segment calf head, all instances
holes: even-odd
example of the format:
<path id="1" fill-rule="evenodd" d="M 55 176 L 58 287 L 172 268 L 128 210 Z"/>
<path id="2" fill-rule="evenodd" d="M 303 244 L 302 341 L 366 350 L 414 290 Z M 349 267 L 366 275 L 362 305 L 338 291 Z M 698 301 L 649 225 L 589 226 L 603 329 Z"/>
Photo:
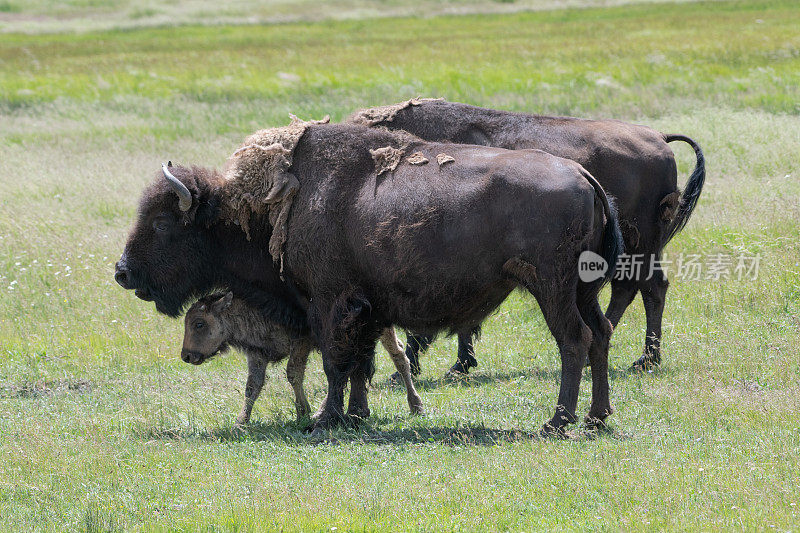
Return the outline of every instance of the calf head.
<path id="1" fill-rule="evenodd" d="M 229 335 L 220 316 L 230 308 L 233 297 L 232 291 L 224 294 L 219 293 L 199 299 L 187 312 L 185 318 L 185 329 L 181 357 L 183 361 L 198 365 L 209 359 L 218 353 L 226 351 L 228 347 Z"/>

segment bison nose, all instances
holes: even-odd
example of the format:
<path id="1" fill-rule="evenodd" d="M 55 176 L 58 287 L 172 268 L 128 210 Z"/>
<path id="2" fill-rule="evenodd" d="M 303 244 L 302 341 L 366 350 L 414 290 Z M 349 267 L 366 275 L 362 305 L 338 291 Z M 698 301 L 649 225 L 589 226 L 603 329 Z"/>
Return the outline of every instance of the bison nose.
<path id="1" fill-rule="evenodd" d="M 117 283 L 124 289 L 129 289 L 129 277 L 130 272 L 124 265 L 120 265 L 120 263 L 117 263 L 114 278 Z"/>
<path id="2" fill-rule="evenodd" d="M 202 361 L 202 357 L 199 353 L 184 349 L 181 353 L 181 357 L 184 362 L 193 364 L 198 366 Z"/>

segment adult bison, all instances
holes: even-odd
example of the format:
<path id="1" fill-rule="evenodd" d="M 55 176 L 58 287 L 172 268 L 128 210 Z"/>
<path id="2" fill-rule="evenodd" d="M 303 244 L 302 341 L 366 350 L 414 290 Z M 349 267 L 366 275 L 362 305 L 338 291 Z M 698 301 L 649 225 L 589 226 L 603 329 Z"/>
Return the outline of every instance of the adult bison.
<path id="1" fill-rule="evenodd" d="M 384 328 L 393 324 L 429 335 L 443 330 L 460 331 L 477 326 L 516 286 L 524 287 L 535 296 L 562 355 L 562 378 L 556 411 L 544 430 L 557 433 L 574 420 L 579 384 L 585 359 L 592 361 L 593 391 L 588 420 L 597 424 L 612 412 L 608 395 L 607 356 L 611 327 L 601 312 L 596 296 L 605 277 L 584 284 L 579 278 L 578 257 L 588 249 L 600 254 L 613 269 L 622 243 L 615 217 L 599 184 L 579 164 L 535 150 L 512 151 L 495 148 L 424 142 L 405 133 L 383 131 L 356 125 L 305 124 L 291 139 L 270 129 L 255 133 L 232 157 L 226 173 L 195 167 L 173 166 L 146 189 L 137 219 L 114 275 L 123 288 L 134 289 L 140 298 L 155 301 L 157 310 L 175 317 L 193 295 L 224 285 L 275 320 L 297 328 L 309 327 L 321 349 L 329 394 L 316 426 L 322 429 L 345 420 L 343 400 L 346 381 L 352 381 L 348 415 L 368 416 L 367 383 L 373 371 L 374 346 Z"/>
<path id="2" fill-rule="evenodd" d="M 438 99 L 414 99 L 394 105 L 361 110 L 349 119 L 356 123 L 406 131 L 426 140 L 493 146 L 511 149 L 540 149 L 557 156 L 574 160 L 584 166 L 616 200 L 626 251 L 630 259 L 618 279 L 612 280 L 612 295 L 606 314 L 614 328 L 639 290 L 642 295 L 646 314 L 647 328 L 643 354 L 632 366 L 645 369 L 659 364 L 662 320 L 668 281 L 660 266 L 662 250 L 672 237 L 685 226 L 699 198 L 705 178 L 705 164 L 701 148 L 687 136 L 663 134 L 646 127 L 612 120 L 589 120 L 566 117 L 551 117 L 487 109 Z M 667 142 L 684 141 L 694 149 L 697 162 L 682 194 L 678 190 L 675 158 Z M 466 373 L 476 363 L 470 332 L 460 332 L 458 360 L 450 370 L 455 373 Z M 429 335 L 409 335 L 407 353 L 415 374 L 420 372 L 418 356 L 433 341 Z"/>

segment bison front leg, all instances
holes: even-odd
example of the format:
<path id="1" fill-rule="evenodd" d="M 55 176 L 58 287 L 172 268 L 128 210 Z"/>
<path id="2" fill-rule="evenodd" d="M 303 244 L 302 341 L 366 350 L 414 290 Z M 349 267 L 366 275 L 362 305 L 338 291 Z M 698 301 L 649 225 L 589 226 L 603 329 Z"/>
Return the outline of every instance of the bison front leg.
<path id="1" fill-rule="evenodd" d="M 361 360 L 356 368 L 351 375 L 350 380 L 351 387 L 347 415 L 352 419 L 361 420 L 370 417 L 370 410 L 368 404 L 368 395 L 369 383 L 374 372 L 374 361 L 371 357 L 370 359 Z"/>
<path id="2" fill-rule="evenodd" d="M 259 396 L 264 384 L 266 368 L 266 361 L 260 356 L 253 354 L 247 354 L 248 370 L 248 376 L 245 391 L 245 403 L 236 421 L 237 425 L 243 425 L 248 423 L 250 419 L 253 406 Z"/>
<path id="3" fill-rule="evenodd" d="M 314 434 L 318 434 L 321 431 L 331 429 L 345 421 L 344 408 L 344 389 L 349 377 L 347 370 L 341 366 L 334 363 L 333 359 L 334 357 L 329 350 L 323 349 L 322 352 L 323 364 L 323 368 L 327 378 L 328 386 L 328 391 L 325 399 L 320 409 L 316 415 L 316 419 L 313 425 Z"/>
<path id="4" fill-rule="evenodd" d="M 367 400 L 367 385 L 372 376 L 374 359 L 374 348 L 380 332 L 376 322 L 370 318 L 371 305 L 360 292 L 354 290 L 340 296 L 330 307 L 317 307 L 312 322 L 318 330 L 318 337 L 321 341 L 323 366 L 328 382 L 328 393 L 319 417 L 314 424 L 314 434 L 345 422 L 344 409 L 344 389 L 348 380 L 353 375 L 350 406 L 351 414 L 362 418 L 369 415 Z"/>
<path id="5" fill-rule="evenodd" d="M 425 353 L 434 340 L 433 336 L 429 335 L 413 334 L 415 333 L 407 333 L 406 352 L 405 352 L 410 364 L 411 372 L 413 376 L 418 376 L 421 372 L 421 366 L 419 360 L 419 353 Z"/>
<path id="6" fill-rule="evenodd" d="M 379 330 L 368 327 L 359 331 L 359 336 L 354 348 L 357 358 L 356 366 L 350 378 L 351 387 L 348 408 L 348 415 L 353 422 L 368 418 L 370 414 L 368 403 L 368 389 L 375 370 L 374 362 L 375 346 Z"/>

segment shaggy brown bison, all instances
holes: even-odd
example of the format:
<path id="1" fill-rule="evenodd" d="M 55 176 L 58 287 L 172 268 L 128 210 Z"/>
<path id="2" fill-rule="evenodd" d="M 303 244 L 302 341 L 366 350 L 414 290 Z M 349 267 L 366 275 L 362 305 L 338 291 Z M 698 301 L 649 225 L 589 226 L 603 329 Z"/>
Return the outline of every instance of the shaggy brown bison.
<path id="1" fill-rule="evenodd" d="M 263 387 L 267 364 L 279 362 L 288 357 L 286 373 L 295 395 L 296 412 L 298 419 L 310 414 L 311 410 L 303 386 L 304 377 L 309 353 L 314 346 L 313 336 L 306 334 L 299 334 L 270 320 L 266 320 L 260 312 L 234 296 L 232 292 L 213 294 L 202 298 L 189 308 L 185 317 L 185 328 L 181 358 L 186 362 L 198 365 L 231 347 L 239 349 L 247 356 L 248 376 L 245 391 L 245 403 L 237 420 L 237 424 L 245 424 L 249 422 L 253 406 Z M 423 412 L 422 402 L 416 390 L 411 377 L 409 363 L 402 346 L 396 336 L 393 328 L 387 328 L 383 333 L 380 340 L 389 354 L 406 387 L 409 409 L 415 415 Z"/>
<path id="2" fill-rule="evenodd" d="M 627 254 L 631 256 L 630 267 L 620 272 L 623 278 L 612 280 L 612 295 L 606 314 L 614 328 L 637 293 L 641 292 L 646 314 L 647 328 L 643 354 L 632 366 L 645 369 L 661 363 L 660 347 L 662 320 L 668 281 L 660 267 L 662 249 L 687 222 L 699 198 L 705 178 L 705 164 L 701 149 L 693 140 L 685 136 L 664 134 L 645 127 L 612 120 L 588 120 L 565 117 L 552 117 L 502 111 L 431 99 L 416 99 L 394 105 L 362 110 L 349 119 L 357 123 L 406 131 L 427 140 L 493 146 L 511 149 L 540 149 L 557 156 L 574 160 L 587 169 L 616 200 Z M 684 141 L 695 150 L 697 162 L 682 194 L 678 190 L 675 158 L 667 142 Z M 459 358 L 450 371 L 463 374 L 477 364 L 469 332 L 459 332 Z M 414 374 L 420 373 L 418 354 L 433 341 L 429 336 L 408 336 L 407 351 Z M 637 261 L 642 262 L 637 273 L 635 265 Z"/>
<path id="3" fill-rule="evenodd" d="M 313 333 L 320 348 L 328 384 L 328 398 L 315 427 L 321 430 L 344 421 L 344 389 L 349 377 L 351 386 L 348 414 L 369 415 L 366 385 L 373 371 L 374 346 L 384 329 L 394 324 L 425 334 L 473 329 L 517 287 L 528 289 L 537 300 L 562 356 L 562 377 L 556 410 L 544 431 L 558 432 L 575 419 L 579 384 L 587 354 L 592 366 L 592 402 L 587 419 L 597 424 L 611 413 L 608 389 L 607 356 L 611 327 L 596 301 L 603 278 L 586 284 L 579 279 L 578 258 L 583 251 L 594 250 L 611 266 L 605 277 L 610 277 L 622 244 L 615 216 L 601 187 L 580 164 L 536 150 L 518 150 L 424 142 L 410 135 L 349 124 L 311 124 L 290 138 L 271 129 L 255 133 L 232 157 L 225 173 L 196 167 L 164 167 L 164 172 L 143 194 L 137 220 L 116 269 L 115 279 L 143 299 L 155 301 L 157 310 L 176 317 L 192 295 L 224 285 L 276 323 Z"/>

